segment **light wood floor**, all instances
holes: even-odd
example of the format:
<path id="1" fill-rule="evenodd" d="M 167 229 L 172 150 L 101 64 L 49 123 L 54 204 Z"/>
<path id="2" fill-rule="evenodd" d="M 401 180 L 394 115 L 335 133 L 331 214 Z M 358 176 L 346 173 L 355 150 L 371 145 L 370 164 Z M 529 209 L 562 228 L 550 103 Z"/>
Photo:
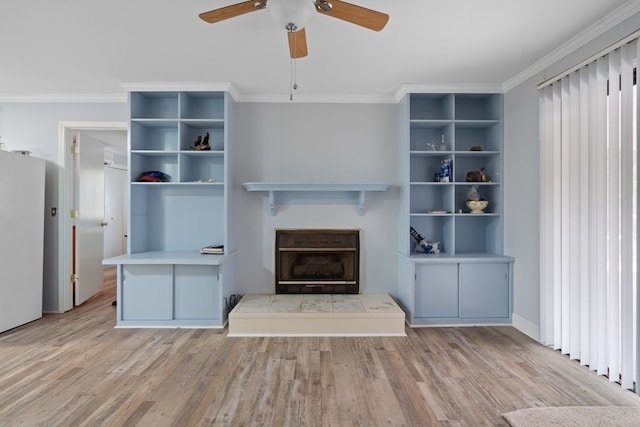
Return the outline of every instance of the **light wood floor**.
<path id="1" fill-rule="evenodd" d="M 439 425 L 450 426 L 506 425 L 500 414 L 516 409 L 537 406 L 593 405 L 640 406 L 640 398 L 557 353 L 538 344 L 509 326 L 489 327 L 407 329 L 408 337 L 326 338 L 227 338 L 227 330 L 149 329 L 115 329 L 113 269 L 107 271 L 105 292 L 66 314 L 47 315 L 42 319 L 0 334 L 0 425 L 51 426 L 186 426 L 197 425 L 330 426 L 420 426 Z"/>

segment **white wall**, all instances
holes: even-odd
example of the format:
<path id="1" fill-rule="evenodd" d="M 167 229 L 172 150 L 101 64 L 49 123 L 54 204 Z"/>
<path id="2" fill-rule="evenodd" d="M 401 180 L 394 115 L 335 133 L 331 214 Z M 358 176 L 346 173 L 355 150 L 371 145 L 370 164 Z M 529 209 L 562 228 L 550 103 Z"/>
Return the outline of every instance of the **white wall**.
<path id="1" fill-rule="evenodd" d="M 524 83 L 505 95 L 505 142 L 504 147 L 505 203 L 504 216 L 505 254 L 515 257 L 514 272 L 514 323 L 522 318 L 521 322 L 526 324 L 519 327 L 533 329 L 527 333 L 537 339 L 539 328 L 539 215 L 538 207 L 539 191 L 538 107 L 536 86 Z"/>
<path id="2" fill-rule="evenodd" d="M 505 253 L 516 258 L 514 273 L 514 325 L 535 339 L 539 338 L 540 313 L 539 294 L 540 290 L 539 259 L 540 247 L 544 248 L 545 242 L 540 242 L 538 205 L 539 199 L 539 134 L 538 97 L 537 84 L 577 64 L 635 31 L 640 28 L 640 13 L 611 29 L 588 44 L 549 65 L 546 69 L 530 77 L 505 93 Z"/>
<path id="3" fill-rule="evenodd" d="M 397 189 L 397 104 L 306 104 L 288 103 L 276 104 L 238 103 L 237 108 L 236 163 L 235 173 L 238 262 L 238 291 L 242 293 L 272 293 L 274 289 L 274 229 L 279 228 L 361 228 L 361 292 L 370 293 L 388 292 L 396 288 L 396 232 L 398 196 Z M 248 193 L 241 184 L 253 181 L 317 183 L 356 182 L 387 182 L 395 186 L 386 193 L 367 193 L 366 214 L 358 217 L 355 205 L 279 205 L 275 217 L 269 213 L 267 196 L 263 193 Z"/>
<path id="4" fill-rule="evenodd" d="M 0 135 L 8 150 L 30 150 L 33 156 L 45 159 L 47 164 L 46 171 L 45 206 L 45 242 L 43 311 L 58 311 L 58 218 L 50 215 L 51 208 L 58 206 L 58 189 L 59 155 L 62 148 L 59 144 L 59 122 L 64 121 L 127 121 L 127 103 L 0 103 Z M 58 215 L 66 214 L 60 211 Z"/>

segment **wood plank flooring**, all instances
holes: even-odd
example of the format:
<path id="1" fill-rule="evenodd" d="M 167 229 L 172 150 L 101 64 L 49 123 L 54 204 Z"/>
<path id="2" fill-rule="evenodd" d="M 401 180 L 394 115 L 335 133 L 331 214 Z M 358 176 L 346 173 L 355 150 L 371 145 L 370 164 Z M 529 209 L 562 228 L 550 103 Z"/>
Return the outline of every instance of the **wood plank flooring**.
<path id="1" fill-rule="evenodd" d="M 115 309 L 111 304 L 115 296 L 114 269 L 107 269 L 105 292 L 66 314 L 48 314 L 41 319 L 0 335 L 0 426 L 202 426 L 206 425 L 253 426 L 451 426 L 506 425 L 500 414 L 516 409 L 539 406 L 594 405 L 640 406 L 640 398 L 552 350 L 539 345 L 510 326 L 488 327 L 407 329 L 407 337 L 375 337 L 229 338 L 226 329 L 115 329 Z"/>

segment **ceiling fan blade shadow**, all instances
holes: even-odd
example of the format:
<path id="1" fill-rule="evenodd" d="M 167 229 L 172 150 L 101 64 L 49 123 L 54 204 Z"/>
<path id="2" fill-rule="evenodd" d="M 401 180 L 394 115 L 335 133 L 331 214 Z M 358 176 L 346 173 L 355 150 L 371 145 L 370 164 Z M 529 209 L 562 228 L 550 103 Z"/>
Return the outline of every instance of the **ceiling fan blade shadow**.
<path id="1" fill-rule="evenodd" d="M 382 30 L 390 18 L 387 14 L 338 0 L 320 1 L 316 2 L 321 4 L 316 7 L 316 12 L 327 15 L 376 31 Z M 323 3 L 329 3 L 332 7 L 325 9 L 321 7 Z"/>
<path id="2" fill-rule="evenodd" d="M 300 30 L 295 32 L 287 32 L 291 59 L 292 58 L 300 58 L 308 55 L 306 37 L 305 27 Z"/>
<path id="3" fill-rule="evenodd" d="M 214 23 L 248 13 L 255 11 L 264 9 L 265 1 L 262 2 L 253 0 L 243 2 L 239 3 L 199 14 L 199 17 L 203 20 L 209 23 Z"/>

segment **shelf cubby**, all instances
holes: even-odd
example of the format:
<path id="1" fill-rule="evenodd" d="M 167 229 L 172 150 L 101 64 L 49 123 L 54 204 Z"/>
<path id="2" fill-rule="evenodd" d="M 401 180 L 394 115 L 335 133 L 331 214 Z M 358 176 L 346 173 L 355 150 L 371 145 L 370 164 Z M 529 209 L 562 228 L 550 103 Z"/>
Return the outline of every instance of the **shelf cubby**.
<path id="1" fill-rule="evenodd" d="M 223 205 L 223 189 L 207 186 L 177 186 L 146 185 L 142 186 L 133 186 L 131 192 L 137 199 L 131 211 L 131 227 L 137 228 L 130 238 L 132 253 L 159 251 L 197 251 L 203 246 L 208 245 L 210 241 L 221 241 L 223 235 L 222 231 L 218 225 L 223 218 L 221 214 L 217 214 Z"/>
<path id="2" fill-rule="evenodd" d="M 454 179 L 456 183 L 466 182 L 468 172 L 474 172 L 479 171 L 483 168 L 488 181 L 494 182 L 498 182 L 500 175 L 500 156 L 497 154 L 492 154 L 486 153 L 479 155 L 464 153 L 456 153 L 455 157 L 454 172 Z M 477 152 L 468 152 L 472 154 Z"/>
<path id="3" fill-rule="evenodd" d="M 180 170 L 181 172 L 180 181 L 184 183 L 195 182 L 201 182 L 224 183 L 224 152 L 220 151 L 188 151 L 180 154 Z"/>
<path id="4" fill-rule="evenodd" d="M 484 214 L 473 214 L 476 215 L 499 215 L 501 211 L 500 201 L 499 186 L 491 183 L 464 183 L 455 185 L 454 203 L 455 203 L 454 212 L 459 213 L 461 209 L 463 213 L 469 213 L 470 209 L 466 206 L 467 194 L 475 185 L 481 198 L 489 201 Z"/>
<path id="5" fill-rule="evenodd" d="M 439 183 L 412 183 L 410 186 L 410 214 L 432 214 L 436 213 L 440 214 L 453 212 L 453 187 Z"/>
<path id="6" fill-rule="evenodd" d="M 178 149 L 178 132 L 179 128 L 177 120 L 146 120 L 142 121 L 132 121 L 130 129 L 131 147 L 132 150 L 158 150 L 169 151 Z"/>
<path id="7" fill-rule="evenodd" d="M 436 182 L 438 181 L 434 175 L 440 171 L 442 162 L 447 159 L 452 159 L 451 153 L 441 152 L 419 152 L 421 153 L 412 152 L 410 159 L 410 182 Z"/>
<path id="8" fill-rule="evenodd" d="M 166 174 L 169 178 L 169 182 L 179 182 L 179 166 L 177 153 L 157 151 L 152 151 L 146 152 L 138 151 L 131 153 L 130 170 L 132 183 L 138 182 L 140 177 L 144 172 L 153 171 L 158 171 Z M 156 185 L 163 183 L 158 182 L 148 183 Z"/>
<path id="9" fill-rule="evenodd" d="M 439 242 L 439 247 L 440 253 L 450 254 L 454 254 L 454 217 L 449 215 L 412 214 L 410 220 L 412 226 L 430 243 Z M 409 242 L 409 249 L 411 253 L 415 253 L 416 242 L 412 238 Z"/>
<path id="10" fill-rule="evenodd" d="M 500 254 L 502 245 L 497 242 L 497 238 L 501 237 L 500 217 L 496 216 L 481 214 L 465 214 L 456 217 L 456 227 L 455 242 L 456 254 L 462 256 L 469 254 L 487 253 L 492 254 Z"/>
<path id="11" fill-rule="evenodd" d="M 180 118 L 184 120 L 194 119 L 199 120 L 218 120 L 223 121 L 225 117 L 225 94 L 221 92 L 180 92 Z"/>
<path id="12" fill-rule="evenodd" d="M 214 121 L 208 120 L 204 121 L 186 120 L 182 120 L 180 124 L 180 150 L 192 150 L 195 142 L 198 136 L 204 138 L 205 133 L 209 132 L 209 144 L 212 150 L 219 151 L 224 149 L 224 123 L 220 121 Z"/>
<path id="13" fill-rule="evenodd" d="M 453 96 L 449 94 L 412 94 L 411 97 L 412 103 L 410 113 L 410 120 L 450 120 L 454 118 L 454 111 Z"/>
<path id="14" fill-rule="evenodd" d="M 410 139 L 410 148 L 412 151 L 449 151 L 453 149 L 452 144 L 454 133 L 454 127 L 452 121 L 422 121 L 418 120 L 411 122 Z M 442 148 L 442 136 L 444 136 L 445 146 L 444 150 Z"/>
<path id="15" fill-rule="evenodd" d="M 131 119 L 178 119 L 178 94 L 173 92 L 137 92 L 131 93 L 130 102 Z"/>
<path id="16" fill-rule="evenodd" d="M 502 119 L 502 101 L 500 95 L 488 94 L 455 94 L 455 120 L 493 120 L 498 121 Z"/>
<path id="17" fill-rule="evenodd" d="M 502 137 L 501 132 L 502 128 L 499 121 L 492 121 L 488 122 L 457 122 L 455 126 L 455 150 L 460 152 L 467 151 L 476 146 L 480 147 L 482 151 L 500 151 Z"/>

